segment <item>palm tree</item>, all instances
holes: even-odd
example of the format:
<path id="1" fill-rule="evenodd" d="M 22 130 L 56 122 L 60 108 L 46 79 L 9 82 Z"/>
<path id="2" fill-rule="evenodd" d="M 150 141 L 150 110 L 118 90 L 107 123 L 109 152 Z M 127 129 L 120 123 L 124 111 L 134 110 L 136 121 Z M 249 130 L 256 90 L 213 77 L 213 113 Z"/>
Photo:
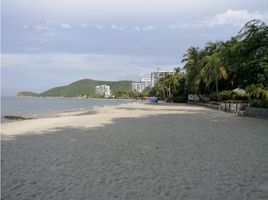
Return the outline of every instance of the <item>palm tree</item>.
<path id="1" fill-rule="evenodd" d="M 215 83 L 217 100 L 219 100 L 219 93 L 218 84 L 219 80 L 224 79 L 226 80 L 228 77 L 228 73 L 226 68 L 223 63 L 221 55 L 219 53 L 215 53 L 210 56 L 206 56 L 204 59 L 206 63 L 205 67 L 202 70 L 202 74 L 207 86 L 208 86 L 212 83 Z"/>
<path id="2" fill-rule="evenodd" d="M 178 73 L 180 73 L 179 69 L 175 69 L 175 71 L 170 78 L 170 80 L 172 84 L 172 95 L 174 98 L 174 95 L 177 91 L 179 84 L 180 74 Z"/>
<path id="3" fill-rule="evenodd" d="M 177 87 L 179 83 L 179 75 L 176 71 L 174 74 L 167 74 L 161 78 L 157 84 L 157 88 L 161 88 L 163 95 L 165 101 L 171 101 L 174 96 L 175 93 L 177 89 Z"/>
<path id="4" fill-rule="evenodd" d="M 185 62 L 184 68 L 186 69 L 187 77 L 187 84 L 190 90 L 195 92 L 196 93 L 198 92 L 200 83 L 202 80 L 201 73 L 200 73 L 203 67 L 203 60 L 204 52 L 200 50 L 199 49 L 199 48 L 192 47 L 188 49 L 186 54 L 183 55 L 182 63 L 183 62 Z"/>
<path id="5" fill-rule="evenodd" d="M 167 82 L 165 77 L 162 77 L 158 82 L 156 85 L 156 89 L 157 88 L 161 89 L 159 90 L 162 91 L 164 100 L 166 101 L 167 100 L 166 93 L 166 87 L 167 89 L 166 84 Z"/>

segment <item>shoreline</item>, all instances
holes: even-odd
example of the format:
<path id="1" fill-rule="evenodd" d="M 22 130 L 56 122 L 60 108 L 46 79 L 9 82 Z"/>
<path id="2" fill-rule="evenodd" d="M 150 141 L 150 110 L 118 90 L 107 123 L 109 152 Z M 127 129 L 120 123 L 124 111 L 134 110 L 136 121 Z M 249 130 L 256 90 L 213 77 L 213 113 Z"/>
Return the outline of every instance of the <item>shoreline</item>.
<path id="1" fill-rule="evenodd" d="M 142 117 L 155 116 L 161 114 L 171 114 L 194 113 L 198 113 L 209 109 L 185 104 L 150 104 L 142 102 L 133 102 L 125 104 L 115 105 L 96 106 L 91 109 L 87 109 L 72 111 L 62 112 L 58 112 L 46 117 L 20 121 L 15 121 L 8 123 L 2 123 L 2 136 L 9 136 L 25 134 L 32 133 L 36 134 L 40 134 L 47 131 L 54 131 L 60 128 L 72 127 L 79 128 L 90 128 L 103 126 L 107 124 L 112 124 L 114 119 L 121 118 L 138 118 Z"/>
<path id="2" fill-rule="evenodd" d="M 43 118 L 49 118 L 57 116 L 60 113 L 82 111 L 90 109 L 94 109 L 108 105 L 117 105 L 129 103 L 133 102 L 133 100 L 108 99 L 96 99 L 92 98 L 84 99 L 69 98 L 49 97 L 42 98 L 28 97 L 24 98 L 20 97 L 2 97 L 2 104 L 1 123 L 3 124 L 8 123 L 12 123 L 20 120 L 18 119 L 24 119 L 32 118 L 36 119 Z M 46 99 L 49 100 L 46 105 Z M 39 99 L 43 99 L 39 103 Z M 63 105 L 56 106 L 63 103 Z M 28 101 L 24 101 L 24 99 Z M 26 99 L 30 99 L 29 101 Z M 17 105 L 14 107 L 13 105 Z"/>

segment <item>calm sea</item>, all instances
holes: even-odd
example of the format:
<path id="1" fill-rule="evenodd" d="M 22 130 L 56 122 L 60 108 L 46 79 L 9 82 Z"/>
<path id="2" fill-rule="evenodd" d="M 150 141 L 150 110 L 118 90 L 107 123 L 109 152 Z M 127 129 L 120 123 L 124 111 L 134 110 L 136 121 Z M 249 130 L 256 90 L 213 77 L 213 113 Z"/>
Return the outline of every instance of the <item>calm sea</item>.
<path id="1" fill-rule="evenodd" d="M 54 113 L 61 112 L 65 112 L 86 109 L 90 109 L 99 106 L 97 107 L 108 105 L 117 105 L 127 103 L 131 101 L 127 100 L 105 99 L 86 99 L 64 98 L 53 98 L 45 97 L 47 98 L 29 97 L 1 97 L 1 122 L 6 122 L 10 121 L 2 118 L 6 115 L 11 115 L 31 117 L 38 117 L 47 116 Z"/>

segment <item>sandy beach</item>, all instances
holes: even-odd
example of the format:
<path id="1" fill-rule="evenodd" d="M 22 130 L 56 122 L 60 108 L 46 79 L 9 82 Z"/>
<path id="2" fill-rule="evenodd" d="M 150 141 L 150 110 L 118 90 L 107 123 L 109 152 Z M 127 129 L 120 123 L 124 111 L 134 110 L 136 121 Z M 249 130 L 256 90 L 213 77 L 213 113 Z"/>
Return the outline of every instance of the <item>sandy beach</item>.
<path id="1" fill-rule="evenodd" d="M 163 104 L 153 105 L 142 103 L 130 103 L 125 105 L 109 106 L 77 112 L 60 113 L 53 117 L 6 123 L 1 125 L 1 170 L 2 180 L 1 187 L 2 195 L 1 199 L 33 199 L 157 199 L 243 199 L 247 200 L 256 199 L 268 199 L 268 120 L 243 117 L 238 117 L 232 114 L 184 104 Z"/>

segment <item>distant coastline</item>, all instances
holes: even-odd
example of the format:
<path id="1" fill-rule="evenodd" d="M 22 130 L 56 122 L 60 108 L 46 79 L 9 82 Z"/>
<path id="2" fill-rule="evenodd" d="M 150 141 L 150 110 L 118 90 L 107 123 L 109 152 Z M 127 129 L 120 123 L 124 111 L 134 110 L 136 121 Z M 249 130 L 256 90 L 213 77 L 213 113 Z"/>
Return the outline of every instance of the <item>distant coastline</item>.
<path id="1" fill-rule="evenodd" d="M 100 81 L 89 79 L 83 79 L 71 83 L 68 85 L 57 87 L 55 87 L 41 93 L 37 93 L 30 91 L 21 91 L 17 93 L 17 96 L 22 97 L 28 97 L 26 96 L 35 97 L 75 97 L 82 98 L 84 97 L 95 98 L 99 96 L 95 94 L 95 89 L 97 85 L 99 85 L 106 84 L 110 86 L 112 91 L 117 91 L 130 92 L 131 90 L 131 84 L 133 81 L 126 80 L 120 81 Z"/>
<path id="2" fill-rule="evenodd" d="M 1 97 L 2 104 L 1 117 L 1 122 L 6 123 L 4 122 L 9 122 L 19 120 L 23 120 L 35 118 L 41 118 L 50 116 L 51 117 L 56 115 L 61 112 L 69 112 L 85 110 L 89 110 L 93 109 L 97 107 L 101 107 L 109 105 L 116 105 L 125 104 L 131 102 L 131 100 L 117 99 L 108 99 L 90 98 L 86 98 L 80 99 L 76 97 L 29 97 L 31 96 L 23 97 L 18 97 Z"/>

